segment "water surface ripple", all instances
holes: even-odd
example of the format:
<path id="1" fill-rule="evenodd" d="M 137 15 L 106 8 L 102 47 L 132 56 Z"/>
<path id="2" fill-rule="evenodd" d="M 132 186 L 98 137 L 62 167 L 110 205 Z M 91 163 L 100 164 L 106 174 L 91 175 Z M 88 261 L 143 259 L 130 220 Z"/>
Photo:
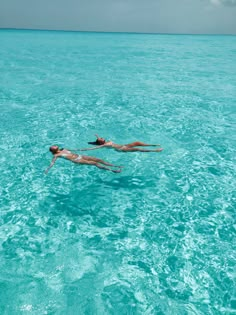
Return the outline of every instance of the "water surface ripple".
<path id="1" fill-rule="evenodd" d="M 235 168 L 236 86 L 235 68 L 236 56 L 236 42 L 234 36 L 196 36 L 78 33 L 22 31 L 2 31 L 0 33 L 0 104 L 1 108 L 0 141 L 1 150 L 0 225 L 0 314 L 12 314 L 86 314 L 205 315 L 232 314 L 236 312 L 235 268 L 236 250 L 235 190 L 236 184 Z M 98 150 L 87 153 L 126 167 L 121 174 L 112 174 L 90 167 L 73 165 L 66 161 L 58 161 L 46 177 L 43 172 L 50 163 L 49 145 L 56 144 L 65 147 L 85 147 L 94 137 L 95 132 L 120 144 L 140 140 L 152 143 L 161 143 L 165 150 L 161 153 L 120 153 L 110 150 Z"/>

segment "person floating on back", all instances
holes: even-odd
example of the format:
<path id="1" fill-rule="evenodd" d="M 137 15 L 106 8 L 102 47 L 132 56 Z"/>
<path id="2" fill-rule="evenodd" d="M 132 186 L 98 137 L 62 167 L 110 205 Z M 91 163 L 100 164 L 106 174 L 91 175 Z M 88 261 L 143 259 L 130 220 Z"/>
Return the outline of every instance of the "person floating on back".
<path id="1" fill-rule="evenodd" d="M 107 166 L 121 168 L 121 166 L 117 166 L 94 157 L 81 155 L 76 154 L 67 149 L 61 149 L 60 150 L 58 146 L 52 146 L 48 149 L 53 155 L 54 156 L 50 165 L 46 170 L 45 173 L 47 174 L 49 170 L 54 164 L 56 162 L 57 158 L 63 158 L 68 160 L 74 163 L 79 164 L 90 165 L 95 166 L 101 169 L 102 169 L 116 173 L 120 173 L 121 171 L 120 169 L 118 170 L 114 170 L 110 168 L 106 167 Z"/>
<path id="2" fill-rule="evenodd" d="M 97 134 L 95 135 L 97 139 L 95 142 L 88 142 L 88 144 L 96 145 L 96 147 L 94 148 L 88 148 L 80 149 L 76 149 L 76 151 L 83 151 L 94 150 L 102 148 L 111 148 L 117 151 L 128 152 L 160 152 L 164 149 L 160 148 L 152 150 L 148 149 L 141 149 L 136 147 L 158 146 L 160 145 L 158 144 L 148 144 L 138 141 L 127 144 L 122 145 L 118 144 L 116 144 L 113 142 L 109 140 L 107 141 L 103 138 L 99 137 Z"/>

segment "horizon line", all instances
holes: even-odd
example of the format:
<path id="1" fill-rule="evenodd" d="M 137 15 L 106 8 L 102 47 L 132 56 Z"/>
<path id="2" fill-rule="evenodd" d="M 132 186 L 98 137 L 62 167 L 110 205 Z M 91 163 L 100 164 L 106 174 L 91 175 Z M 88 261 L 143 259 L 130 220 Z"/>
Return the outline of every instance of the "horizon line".
<path id="1" fill-rule="evenodd" d="M 230 33 L 182 33 L 178 33 L 158 32 L 142 32 L 126 31 L 128 32 L 122 31 L 96 31 L 76 30 L 72 30 L 54 29 L 50 29 L 32 28 L 28 28 L 0 27 L 0 30 L 7 30 L 26 31 L 36 31 L 55 32 L 69 32 L 86 33 L 90 33 L 117 34 L 130 34 L 157 35 L 190 35 L 195 36 L 193 35 L 200 36 L 198 35 L 205 36 L 236 36 L 236 34 Z"/>

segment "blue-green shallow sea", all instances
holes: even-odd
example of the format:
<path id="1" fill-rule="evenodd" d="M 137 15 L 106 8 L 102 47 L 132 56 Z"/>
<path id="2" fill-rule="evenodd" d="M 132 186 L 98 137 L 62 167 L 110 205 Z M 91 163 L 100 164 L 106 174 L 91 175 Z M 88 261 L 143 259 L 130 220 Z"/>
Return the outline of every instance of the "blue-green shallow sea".
<path id="1" fill-rule="evenodd" d="M 236 36 L 191 36 L 22 31 L 1 30 L 0 35 L 0 151 L 0 315 L 36 314 L 77 315 L 135 314 L 156 315 L 180 315 L 235 314 L 236 310 L 236 171 L 236 78 L 235 74 L 236 54 Z M 59 159 L 46 177 L 44 172 L 52 157 L 48 149 L 52 143 L 71 148 L 87 146 L 87 141 L 93 141 L 95 133 L 122 144 L 137 140 L 161 144 L 164 149 L 162 153 L 120 153 L 110 150 L 98 150 L 87 153 L 126 167 L 120 175 L 85 166 L 79 166 Z"/>

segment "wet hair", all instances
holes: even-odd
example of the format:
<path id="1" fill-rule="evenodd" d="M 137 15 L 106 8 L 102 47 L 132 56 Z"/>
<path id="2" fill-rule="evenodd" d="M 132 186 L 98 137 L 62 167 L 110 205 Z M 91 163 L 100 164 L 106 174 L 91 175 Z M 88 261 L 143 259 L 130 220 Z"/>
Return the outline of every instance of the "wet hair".
<path id="1" fill-rule="evenodd" d="M 92 142 L 88 142 L 88 144 L 97 145 L 101 145 L 105 144 L 106 140 L 102 138 L 98 138 L 96 141 Z"/>
<path id="2" fill-rule="evenodd" d="M 54 145 L 52 146 L 50 146 L 49 151 L 54 154 L 55 153 L 59 150 L 59 147 Z"/>

